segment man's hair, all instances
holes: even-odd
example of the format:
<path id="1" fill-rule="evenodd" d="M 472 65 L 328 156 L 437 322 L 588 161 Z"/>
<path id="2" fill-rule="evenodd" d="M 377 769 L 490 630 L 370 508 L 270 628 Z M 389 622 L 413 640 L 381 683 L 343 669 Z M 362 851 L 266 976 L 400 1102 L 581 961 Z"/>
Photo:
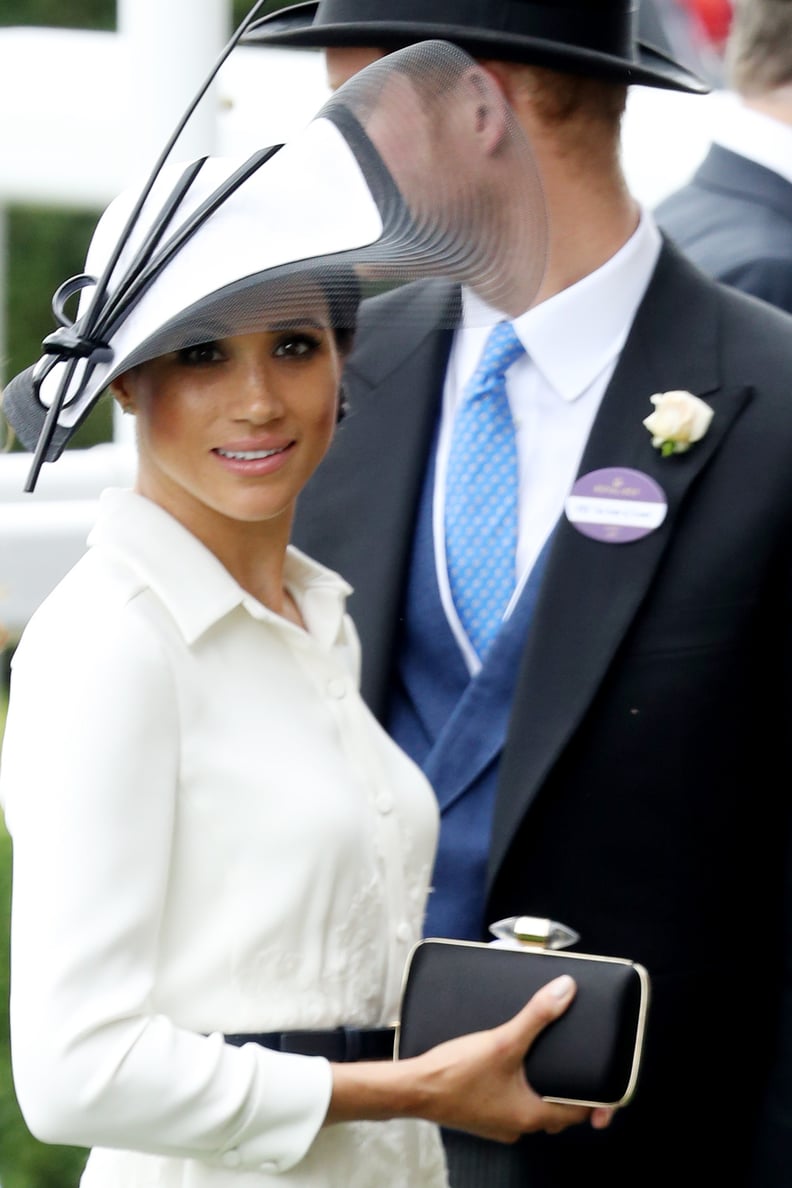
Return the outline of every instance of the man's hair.
<path id="1" fill-rule="evenodd" d="M 586 117 L 611 126 L 613 130 L 618 130 L 627 102 L 627 84 L 533 65 L 526 64 L 512 66 L 524 79 L 524 84 L 530 91 L 533 105 L 542 122 L 549 126 L 560 126 L 574 118 Z"/>
<path id="2" fill-rule="evenodd" d="M 509 62 L 506 66 L 525 77 L 535 95 L 540 114 L 547 123 L 559 124 L 587 111 L 618 127 L 627 103 L 627 84 L 525 63 Z M 445 72 L 427 70 L 423 59 L 409 58 L 398 68 L 408 76 L 415 87 L 428 102 L 435 99 L 456 82 L 464 71 L 465 60 L 445 62 Z M 489 59 L 479 58 L 480 63 L 486 67 L 489 63 Z M 389 46 L 386 52 L 391 53 L 394 47 Z"/>
<path id="3" fill-rule="evenodd" d="M 792 0 L 735 0 L 731 25 L 725 53 L 727 77 L 734 90 L 748 98 L 763 94 L 792 83 Z"/>
<path id="4" fill-rule="evenodd" d="M 320 276 L 319 281 L 328 304 L 331 324 L 337 345 L 342 355 L 348 355 L 351 351 L 357 326 L 359 307 L 363 296 L 361 284 L 353 268 L 341 268 L 335 270 L 327 276 Z"/>
<path id="5" fill-rule="evenodd" d="M 516 93 L 520 93 L 531 110 L 538 129 L 543 129 L 551 136 L 557 151 L 570 161 L 578 161 L 584 169 L 606 160 L 615 165 L 619 162 L 621 151 L 621 127 L 627 101 L 627 84 L 527 64 L 507 63 L 493 63 L 493 67 L 511 73 Z"/>

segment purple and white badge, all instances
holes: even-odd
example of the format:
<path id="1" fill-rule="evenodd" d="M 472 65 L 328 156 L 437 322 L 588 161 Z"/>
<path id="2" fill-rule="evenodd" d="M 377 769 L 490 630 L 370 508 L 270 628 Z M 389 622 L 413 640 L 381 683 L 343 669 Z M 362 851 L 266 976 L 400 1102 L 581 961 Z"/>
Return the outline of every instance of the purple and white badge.
<path id="1" fill-rule="evenodd" d="M 610 543 L 629 543 L 649 534 L 661 525 L 667 513 L 667 502 L 662 488 L 649 476 L 639 471 L 624 467 L 610 467 L 590 472 L 577 480 L 565 502 L 565 514 L 576 529 L 588 537 Z"/>

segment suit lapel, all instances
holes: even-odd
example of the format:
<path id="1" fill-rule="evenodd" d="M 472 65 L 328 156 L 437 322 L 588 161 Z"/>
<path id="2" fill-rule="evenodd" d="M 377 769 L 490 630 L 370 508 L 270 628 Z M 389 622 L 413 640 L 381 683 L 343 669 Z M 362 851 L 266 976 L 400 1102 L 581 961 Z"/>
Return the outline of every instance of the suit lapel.
<path id="1" fill-rule="evenodd" d="M 711 461 L 750 395 L 749 390 L 729 388 L 718 372 L 718 322 L 714 288 L 666 244 L 594 424 L 580 467 L 580 475 L 605 467 L 624 466 L 646 473 L 663 489 L 669 510 L 660 528 L 630 544 L 605 544 L 582 535 L 564 518 L 557 528 L 518 676 L 513 715 L 520 725 L 509 734 L 502 759 L 493 828 L 490 876 L 497 870 L 513 835 L 540 786 L 589 707 L 650 586 L 676 529 L 692 486 Z M 654 392 L 685 389 L 707 400 L 716 412 L 706 437 L 686 453 L 665 459 L 651 444 L 651 437 L 641 422 L 652 410 L 649 398 Z"/>

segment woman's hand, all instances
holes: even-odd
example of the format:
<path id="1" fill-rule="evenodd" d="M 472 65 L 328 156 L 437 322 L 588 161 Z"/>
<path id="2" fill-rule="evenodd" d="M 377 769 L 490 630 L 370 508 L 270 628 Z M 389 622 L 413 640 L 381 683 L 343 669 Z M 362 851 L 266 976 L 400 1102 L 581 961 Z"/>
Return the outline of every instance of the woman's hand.
<path id="1" fill-rule="evenodd" d="M 527 1083 L 524 1068 L 525 1054 L 541 1031 L 564 1012 L 573 999 L 576 988 L 572 978 L 565 974 L 541 988 L 518 1014 L 497 1028 L 472 1034 L 437 1046 L 419 1058 L 424 1064 L 420 1071 L 421 1084 L 426 1083 L 433 1119 L 441 1124 L 502 1142 L 514 1142 L 523 1134 L 541 1130 L 556 1133 L 591 1116 L 593 1124 L 601 1127 L 609 1123 L 611 1111 L 545 1102 Z"/>
<path id="2" fill-rule="evenodd" d="M 333 1065 L 334 1085 L 327 1123 L 363 1118 L 417 1117 L 503 1143 L 512 1143 L 524 1134 L 542 1130 L 554 1134 L 588 1119 L 596 1129 L 607 1127 L 613 1114 L 611 1109 L 556 1104 L 544 1101 L 526 1081 L 523 1057 L 543 1028 L 560 1016 L 572 1001 L 576 988 L 573 979 L 565 974 L 538 990 L 520 1012 L 500 1026 L 445 1042 L 419 1056 L 388 1065 L 376 1063 Z"/>

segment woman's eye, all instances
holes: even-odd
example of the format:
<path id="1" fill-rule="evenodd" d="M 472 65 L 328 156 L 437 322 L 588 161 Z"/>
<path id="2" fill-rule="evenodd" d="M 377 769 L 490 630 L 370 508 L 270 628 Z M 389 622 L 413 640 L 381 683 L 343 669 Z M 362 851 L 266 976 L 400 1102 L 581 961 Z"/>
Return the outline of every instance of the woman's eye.
<path id="1" fill-rule="evenodd" d="M 277 357 L 306 358 L 311 357 L 320 347 L 323 339 L 318 335 L 301 332 L 284 334 L 276 346 L 273 353 Z"/>
<path id="2" fill-rule="evenodd" d="M 188 347 L 178 351 L 180 362 L 190 366 L 194 366 L 218 361 L 222 356 L 217 343 L 209 342 Z"/>

